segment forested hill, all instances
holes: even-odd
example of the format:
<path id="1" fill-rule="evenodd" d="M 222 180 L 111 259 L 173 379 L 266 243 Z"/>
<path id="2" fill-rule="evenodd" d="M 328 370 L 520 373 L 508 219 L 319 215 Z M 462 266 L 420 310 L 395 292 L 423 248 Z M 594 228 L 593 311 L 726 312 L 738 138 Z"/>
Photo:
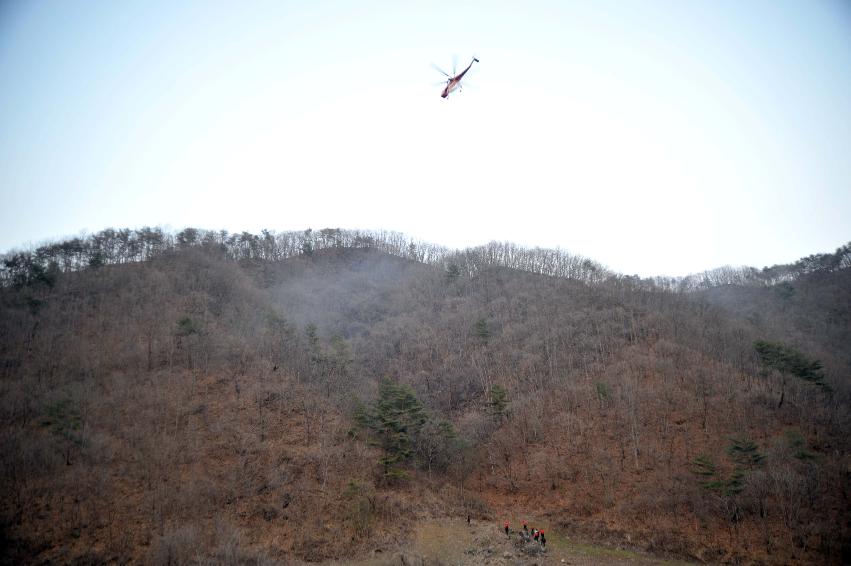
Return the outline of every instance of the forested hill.
<path id="1" fill-rule="evenodd" d="M 706 561 L 838 563 L 849 558 L 849 400 L 851 396 L 851 246 L 765 269 L 725 268 L 678 280 L 627 278 L 567 252 L 494 243 L 461 252 L 409 240 L 398 234 L 332 230 L 234 235 L 188 229 L 175 236 L 147 229 L 106 232 L 4 256 L 0 294 L 2 518 L 5 561 L 273 562 L 314 561 L 404 547 L 419 521 L 432 517 L 533 518 L 561 534 Z"/>
<path id="2" fill-rule="evenodd" d="M 557 249 L 525 248 L 509 243 L 492 242 L 486 245 L 462 250 L 451 250 L 443 246 L 411 239 L 398 232 L 384 231 L 343 230 L 338 228 L 277 232 L 264 230 L 256 234 L 186 228 L 174 235 L 158 228 L 145 227 L 140 229 L 106 229 L 91 235 L 45 244 L 31 250 L 9 252 L 3 255 L 0 267 L 0 283 L 24 283 L 34 277 L 95 267 L 143 261 L 193 247 L 200 247 L 233 260 L 258 260 L 271 262 L 328 249 L 350 248 L 373 249 L 420 262 L 435 265 L 456 264 L 473 273 L 483 266 L 500 266 L 543 274 L 568 277 L 591 283 L 623 278 L 636 285 L 684 291 L 727 285 L 770 285 L 795 279 L 804 274 L 833 272 L 851 267 L 851 241 L 831 253 L 812 254 L 793 263 L 761 268 L 724 266 L 683 277 L 664 277 L 642 278 L 614 273 L 593 260 Z"/>

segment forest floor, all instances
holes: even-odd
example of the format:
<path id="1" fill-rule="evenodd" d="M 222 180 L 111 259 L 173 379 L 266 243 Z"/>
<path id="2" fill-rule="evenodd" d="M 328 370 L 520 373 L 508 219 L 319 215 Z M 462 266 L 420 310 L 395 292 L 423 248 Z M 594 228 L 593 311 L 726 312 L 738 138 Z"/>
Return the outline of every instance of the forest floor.
<path id="1" fill-rule="evenodd" d="M 630 550 L 611 548 L 581 542 L 555 531 L 546 522 L 529 520 L 530 525 L 544 530 L 547 534 L 547 546 L 544 552 L 536 542 L 519 545 L 519 535 L 515 530 L 508 538 L 497 522 L 473 520 L 468 526 L 466 520 L 458 518 L 423 521 L 415 527 L 410 544 L 398 549 L 375 549 L 370 556 L 361 559 L 329 562 L 328 566 L 334 565 L 351 564 L 358 566 L 404 566 L 505 565 L 518 566 L 571 564 L 575 566 L 664 565 L 683 565 L 691 563 L 660 558 Z"/>

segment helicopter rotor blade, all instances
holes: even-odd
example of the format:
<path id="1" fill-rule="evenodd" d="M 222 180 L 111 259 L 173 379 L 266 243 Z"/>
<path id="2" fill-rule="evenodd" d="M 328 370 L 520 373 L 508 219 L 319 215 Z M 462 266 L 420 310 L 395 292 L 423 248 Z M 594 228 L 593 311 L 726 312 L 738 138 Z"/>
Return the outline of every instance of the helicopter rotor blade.
<path id="1" fill-rule="evenodd" d="M 436 64 L 432 63 L 431 66 L 436 70 L 447 77 L 447 78 L 451 78 L 453 77 L 438 67 Z"/>

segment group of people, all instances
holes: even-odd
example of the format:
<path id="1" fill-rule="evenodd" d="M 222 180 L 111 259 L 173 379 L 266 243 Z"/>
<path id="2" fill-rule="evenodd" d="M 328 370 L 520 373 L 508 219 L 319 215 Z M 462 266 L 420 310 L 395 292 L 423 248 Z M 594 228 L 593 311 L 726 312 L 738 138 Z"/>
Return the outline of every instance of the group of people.
<path id="1" fill-rule="evenodd" d="M 539 543 L 544 549 L 546 546 L 546 538 L 544 530 L 541 530 L 534 528 L 530 530 L 525 519 L 522 524 L 522 530 L 518 531 L 521 540 L 524 544 L 533 541 Z M 511 533 L 510 525 L 508 521 L 504 521 L 504 527 L 505 533 L 507 537 L 510 537 Z"/>

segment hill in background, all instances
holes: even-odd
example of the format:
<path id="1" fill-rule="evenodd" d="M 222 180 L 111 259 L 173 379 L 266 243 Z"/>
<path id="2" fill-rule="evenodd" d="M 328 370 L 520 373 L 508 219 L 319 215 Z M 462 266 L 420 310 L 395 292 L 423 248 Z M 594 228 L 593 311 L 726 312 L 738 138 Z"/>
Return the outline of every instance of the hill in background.
<path id="1" fill-rule="evenodd" d="M 145 229 L 111 231 L 5 256 L 0 278 L 2 519 L 7 562 L 38 561 L 264 562 L 331 559 L 405 547 L 417 525 L 431 518 L 469 516 L 499 524 L 506 517 L 537 517 L 562 534 L 705 561 L 840 562 L 848 559 L 849 373 L 851 366 L 851 247 L 766 269 L 724 268 L 682 279 L 624 277 L 567 252 L 493 244 L 459 252 L 407 239 L 398 234 L 333 230 L 259 235 L 185 230 L 176 235 Z"/>

